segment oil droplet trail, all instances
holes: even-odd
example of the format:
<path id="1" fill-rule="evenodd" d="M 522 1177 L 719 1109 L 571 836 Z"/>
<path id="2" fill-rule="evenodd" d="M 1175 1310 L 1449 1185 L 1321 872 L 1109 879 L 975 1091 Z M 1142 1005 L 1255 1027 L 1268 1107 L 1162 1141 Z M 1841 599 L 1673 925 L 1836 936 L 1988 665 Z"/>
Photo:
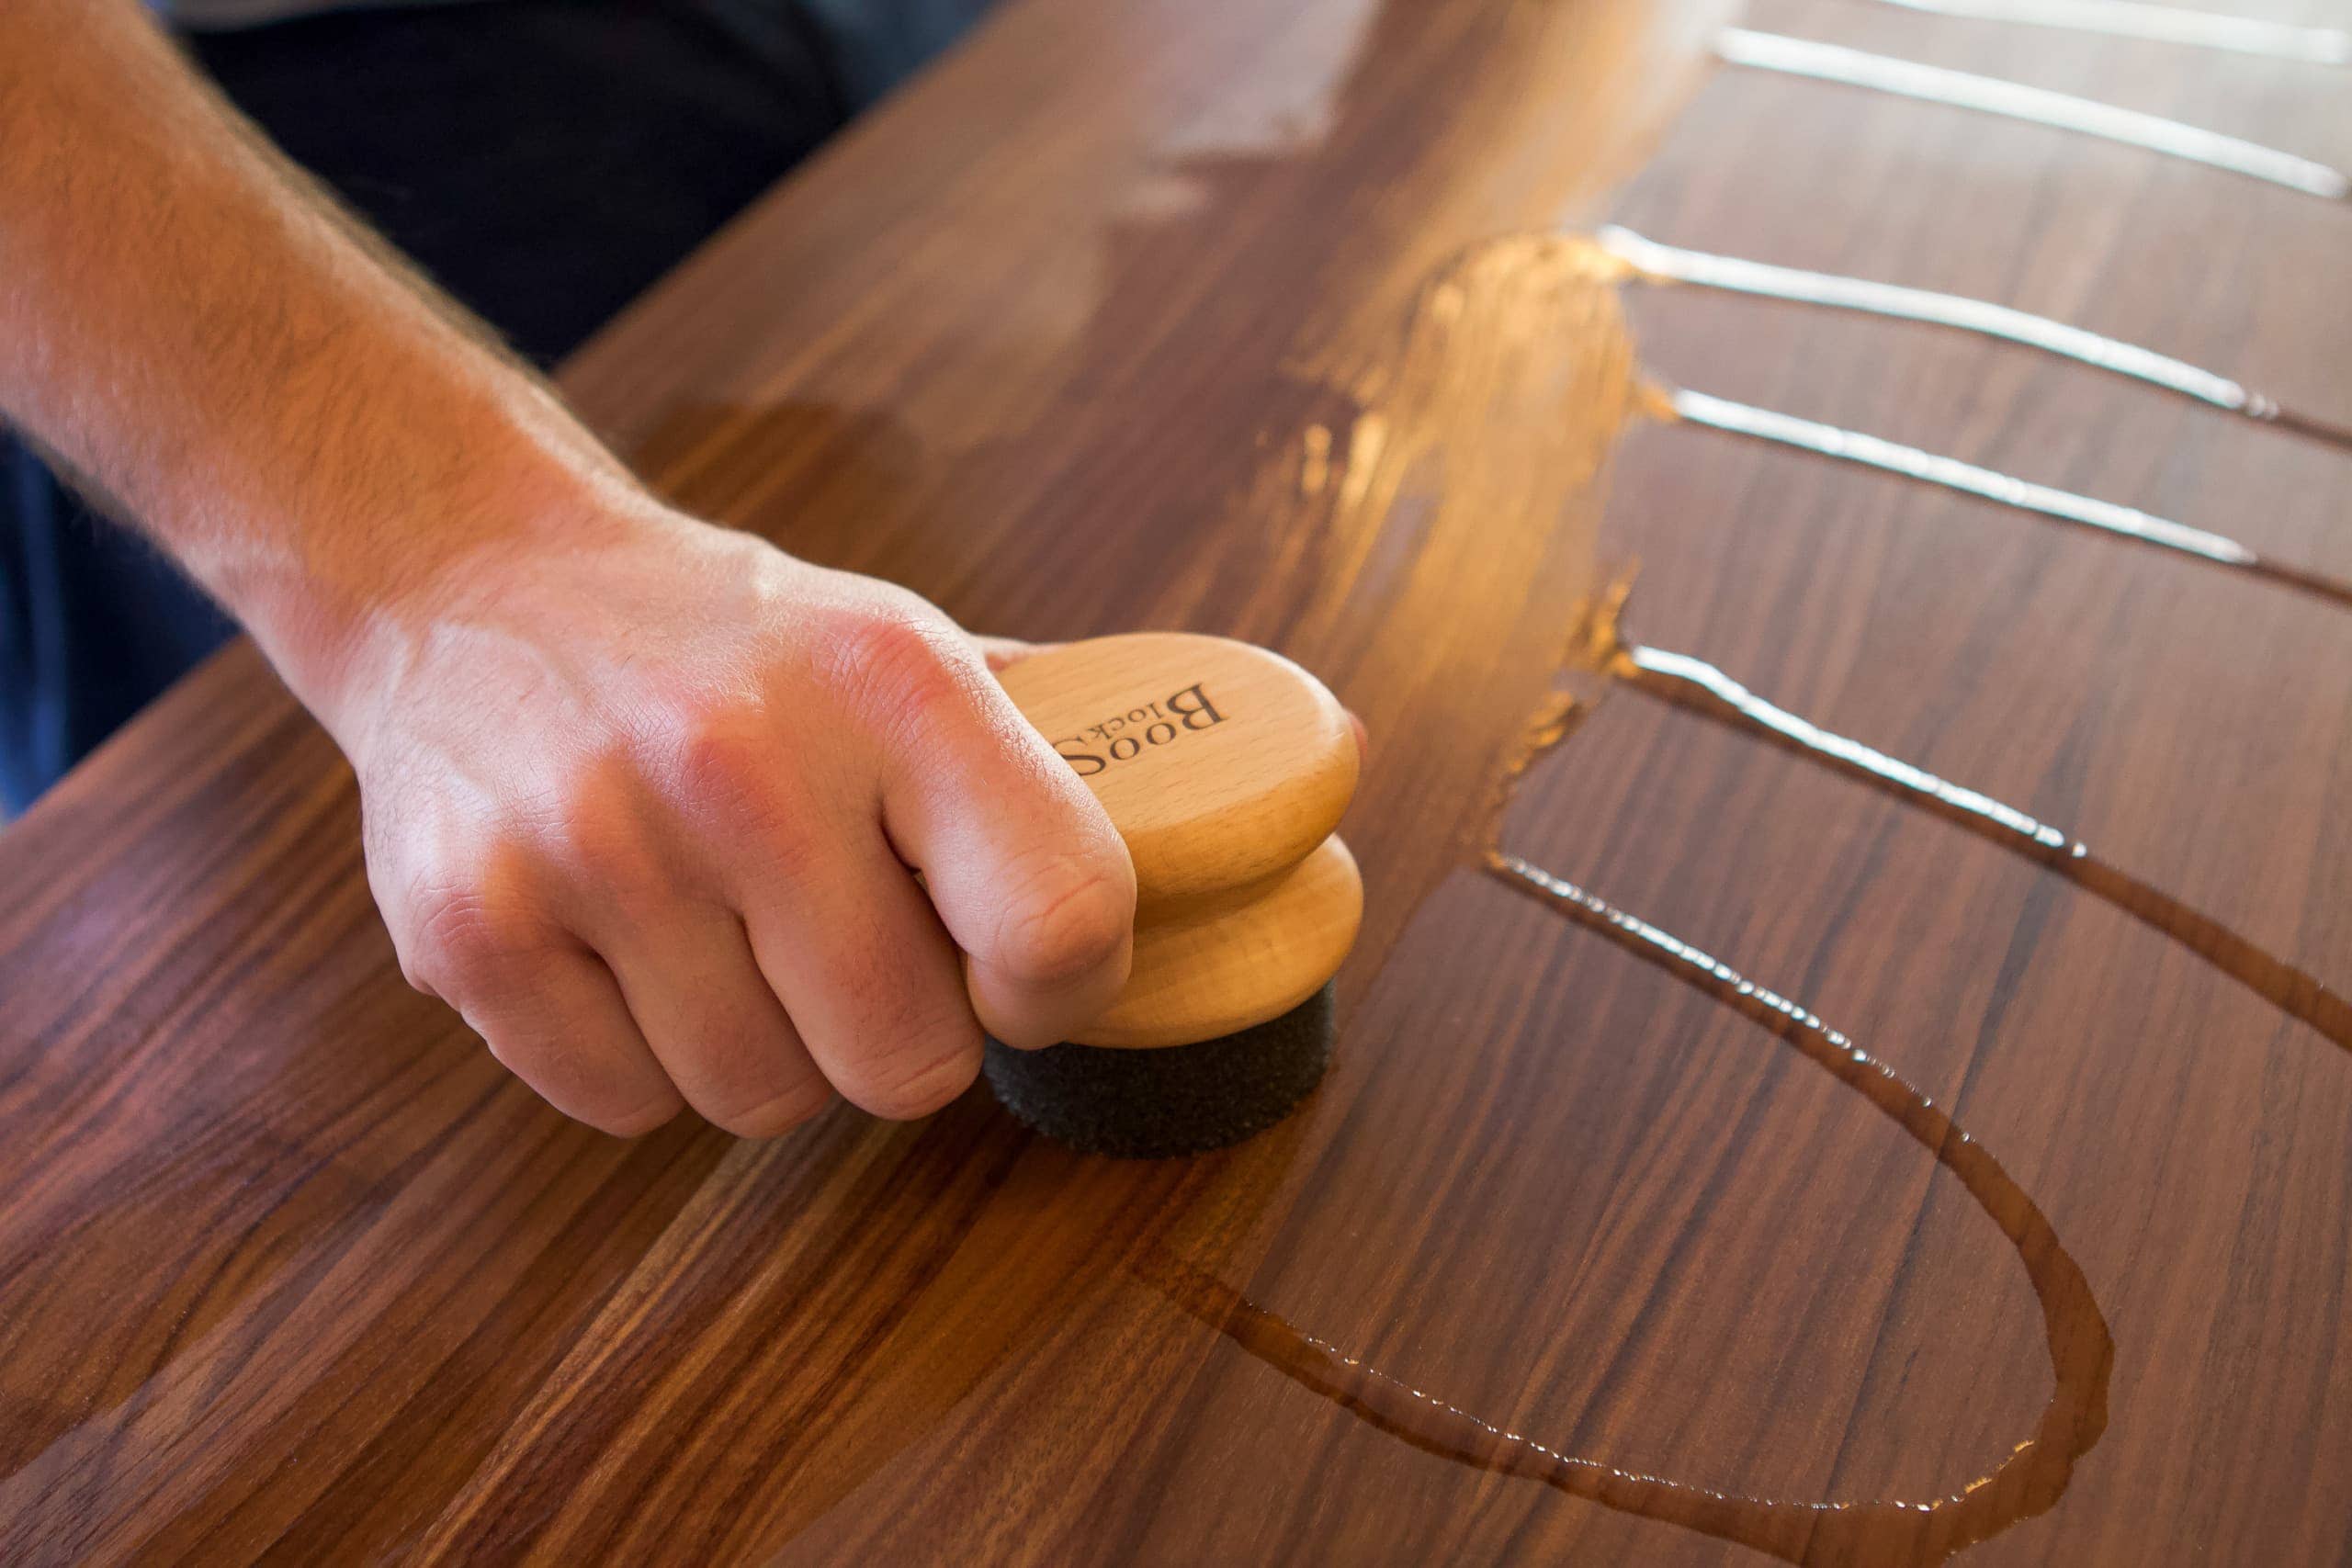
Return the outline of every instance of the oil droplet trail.
<path id="1" fill-rule="evenodd" d="M 1951 1495 L 1928 1502 L 1877 1502 L 1847 1506 L 1835 1544 L 1815 1527 L 1806 1554 L 1891 1556 L 1905 1527 L 1949 1511 L 1941 1530 L 1915 1543 L 1911 1561 L 1941 1558 L 2054 1504 L 2078 1460 L 2104 1432 L 2114 1343 L 2086 1279 L 2039 1208 L 1998 1163 L 1931 1100 L 1801 1004 L 1758 984 L 1702 950 L 1514 855 L 1495 851 L 1485 868 L 1501 881 L 1762 1025 L 1892 1120 L 1951 1172 L 2015 1246 L 2041 1305 L 2054 1388 L 2037 1431 L 1992 1474 Z"/>
<path id="2" fill-rule="evenodd" d="M 2318 162 L 2244 140 L 2109 104 L 2007 81 L 1771 33 L 1728 28 L 1717 38 L 1716 53 L 1728 63 L 1870 89 L 2071 130 L 2233 172 L 2334 201 L 2352 200 L 2352 175 Z"/>
<path id="3" fill-rule="evenodd" d="M 1140 1258 L 1137 1271 L 1180 1306 L 1288 1378 L 1420 1450 L 1489 1472 L 1537 1480 L 1564 1493 L 1742 1544 L 1792 1562 L 1936 1562 L 2052 1506 L 2064 1493 L 2076 1463 L 2105 1430 L 2114 1343 L 2084 1275 L 2038 1207 L 1990 1155 L 1924 1094 L 1802 1005 L 1749 980 L 1706 953 L 1511 854 L 1489 850 L 1483 861 L 1488 874 L 1759 1023 L 1888 1116 L 1956 1178 L 2015 1247 L 2040 1301 L 2054 1386 L 2037 1429 L 1996 1470 L 1937 1498 L 1843 1502 L 1761 1498 L 1625 1470 L 1496 1426 L 1306 1331 L 1177 1258 L 1161 1252 Z"/>
<path id="4" fill-rule="evenodd" d="M 2267 414 L 2258 415 L 2288 430 L 2332 445 L 2352 447 L 2352 428 L 2316 419 L 2295 411 L 2274 405 Z"/>
<path id="5" fill-rule="evenodd" d="M 2352 583 L 2267 559 L 2239 541 L 2131 508 L 2039 484 L 1868 434 L 1678 388 L 1666 396 L 1672 415 L 1691 423 L 1758 439 L 1923 481 L 2036 514 L 2090 528 L 2251 575 L 2352 608 Z"/>
<path id="6" fill-rule="evenodd" d="M 1610 226 L 1594 236 L 1598 246 L 1626 262 L 1636 278 L 1804 303 L 1952 328 L 2030 347 L 2171 391 L 2220 409 L 2346 450 L 2352 450 L 2352 430 L 2293 412 L 2235 381 L 2166 355 L 2033 314 L 1969 298 L 1667 246 L 1621 227 Z"/>
<path id="7" fill-rule="evenodd" d="M 1632 686 L 1746 733 L 1759 737 L 1881 788 L 2029 859 L 2163 933 L 2340 1046 L 2352 1050 L 2352 1004 L 2314 976 L 2288 964 L 2218 921 L 2097 857 L 2084 842 L 1996 799 L 1957 785 L 1852 739 L 1826 730 L 1761 698 L 1713 665 L 1690 656 L 1629 643 L 1618 656 L 1615 671 Z"/>
<path id="8" fill-rule="evenodd" d="M 2306 27 L 2126 0 L 1880 0 L 1883 3 L 1911 11 L 1953 17 L 2033 25 L 2153 41 L 2167 42 L 2319 64 L 2352 64 L 2352 34 L 2335 28 Z"/>

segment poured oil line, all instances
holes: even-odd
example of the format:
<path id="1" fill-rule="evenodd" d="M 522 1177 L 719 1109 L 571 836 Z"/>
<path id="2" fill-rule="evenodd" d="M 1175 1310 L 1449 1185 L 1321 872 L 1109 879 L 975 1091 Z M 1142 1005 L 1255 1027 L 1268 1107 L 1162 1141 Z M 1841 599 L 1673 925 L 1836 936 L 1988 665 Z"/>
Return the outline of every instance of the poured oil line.
<path id="1" fill-rule="evenodd" d="M 1661 244 L 1617 225 L 1598 231 L 1593 243 L 1625 264 L 1632 277 L 1647 282 L 1678 284 L 1948 327 L 2026 346 L 2171 391 L 2213 407 L 2352 452 L 2352 429 L 2290 410 L 2235 380 L 2154 352 L 2047 318 L 1966 297 L 1782 266 Z"/>
<path id="2" fill-rule="evenodd" d="M 2324 164 L 2265 145 L 2106 103 L 2012 82 L 1778 34 L 1727 28 L 1717 38 L 1715 53 L 1728 63 L 1871 90 L 2074 131 L 2228 171 L 2333 201 L 2352 201 L 2352 175 Z"/>
<path id="3" fill-rule="evenodd" d="M 2129 0 L 1878 0 L 1881 4 L 1939 17 L 2031 25 L 2142 40 L 2174 43 L 2302 62 L 2333 65 L 2352 63 L 2352 34 L 2339 29 L 2301 26 Z"/>
<path id="4" fill-rule="evenodd" d="M 1487 874 L 1762 1026 L 1878 1109 L 1952 1174 L 2017 1249 L 2041 1307 L 2054 1385 L 2034 1433 L 1993 1471 L 1944 1495 L 1924 1500 L 1815 1501 L 1753 1497 L 1631 1471 L 1558 1450 L 1487 1421 L 1307 1332 L 1179 1259 L 1159 1255 L 1138 1267 L 1175 1303 L 1289 1379 L 1331 1400 L 1371 1426 L 1431 1454 L 1487 1472 L 1535 1480 L 1564 1493 L 1804 1563 L 1819 1560 L 1936 1563 L 2053 1506 L 2105 1428 L 2114 1342 L 2085 1276 L 2040 1209 L 1992 1156 L 1925 1094 L 1802 1005 L 1747 978 L 1706 953 L 1515 855 L 1495 849 L 1482 858 Z M 1556 721 L 1543 719 L 1537 728 L 1556 733 Z"/>
<path id="5" fill-rule="evenodd" d="M 1688 389 L 1659 389 L 1649 401 L 1654 411 L 1694 424 L 1747 436 L 1923 481 L 2039 515 L 2084 526 L 2300 591 L 2352 608 L 2352 583 L 2264 558 L 2240 541 L 2121 505 L 2063 491 L 1867 434 Z"/>
<path id="6" fill-rule="evenodd" d="M 1715 666 L 1688 655 L 1628 643 L 1615 658 L 1615 673 L 1633 687 L 1749 735 L 1766 739 L 1921 807 L 2036 863 L 2162 933 L 2340 1046 L 2352 1050 L 2352 1004 L 2315 976 L 2285 962 L 2220 922 L 2096 856 L 2085 842 L 2001 801 L 1955 784 L 1850 738 L 1827 730 L 1755 694 Z"/>

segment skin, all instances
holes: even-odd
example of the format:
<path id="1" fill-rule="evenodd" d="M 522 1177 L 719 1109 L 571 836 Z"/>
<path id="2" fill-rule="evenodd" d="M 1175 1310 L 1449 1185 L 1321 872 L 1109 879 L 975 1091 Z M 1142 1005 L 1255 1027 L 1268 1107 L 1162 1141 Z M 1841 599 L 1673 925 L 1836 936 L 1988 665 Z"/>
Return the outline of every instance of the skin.
<path id="1" fill-rule="evenodd" d="M 1127 976 L 1135 898 L 1132 867 L 1101 806 L 1005 699 L 978 641 L 903 589 L 803 562 L 758 539 L 684 516 L 650 497 L 531 375 L 278 158 L 188 68 L 133 0 L 0 0 L 0 413 L 176 558 L 236 615 L 351 761 L 362 794 L 368 879 L 411 984 L 452 1004 L 507 1066 L 560 1110 L 612 1134 L 642 1134 L 687 1107 L 741 1135 L 775 1135 L 842 1097 L 884 1117 L 926 1114 L 971 1084 L 986 1029 L 1013 1045 L 1046 1045 L 1104 1010 Z"/>

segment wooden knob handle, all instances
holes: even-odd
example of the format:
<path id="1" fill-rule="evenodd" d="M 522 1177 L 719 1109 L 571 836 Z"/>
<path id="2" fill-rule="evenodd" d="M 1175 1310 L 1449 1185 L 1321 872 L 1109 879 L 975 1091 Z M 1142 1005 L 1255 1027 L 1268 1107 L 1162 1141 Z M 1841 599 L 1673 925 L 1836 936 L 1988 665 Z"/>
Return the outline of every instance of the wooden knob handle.
<path id="1" fill-rule="evenodd" d="M 1296 664 L 1269 650 L 1227 638 L 1182 633 L 1141 633 L 1068 644 L 1016 663 L 1001 676 L 1007 694 L 1093 790 L 1125 839 L 1136 872 L 1139 906 L 1151 910 L 1197 899 L 1223 901 L 1292 868 L 1333 831 L 1353 792 L 1360 762 L 1348 714 L 1328 689 Z"/>
<path id="2" fill-rule="evenodd" d="M 1306 999 L 1331 976 L 1351 945 L 1362 914 L 1362 886 L 1353 858 L 1332 834 L 1354 790 L 1361 758 L 1346 710 L 1318 681 L 1287 659 L 1246 643 L 1193 634 L 1145 632 L 1069 644 L 1021 661 L 1001 677 L 1008 694 L 1102 800 L 1136 864 L 1138 904 L 1134 974 L 1115 1005 L 1076 1038 L 1087 1044 L 1142 1047 L 1190 1043 L 1264 1022 Z"/>

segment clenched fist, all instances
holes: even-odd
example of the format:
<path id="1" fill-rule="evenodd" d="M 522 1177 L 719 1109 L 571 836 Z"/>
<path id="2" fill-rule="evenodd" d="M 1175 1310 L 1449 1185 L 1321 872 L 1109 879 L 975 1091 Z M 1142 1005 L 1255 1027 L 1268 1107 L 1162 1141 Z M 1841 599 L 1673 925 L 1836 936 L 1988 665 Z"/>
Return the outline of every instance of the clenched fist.
<path id="1" fill-rule="evenodd" d="M 886 1116 L 931 1111 L 975 1076 L 983 1023 L 1012 1043 L 1046 1043 L 1108 1004 L 1129 962 L 1133 872 L 1092 796 L 1007 703 L 974 642 L 922 601 L 877 582 L 822 570 L 666 509 L 535 378 L 424 278 L 388 260 L 200 83 L 139 0 L 0 0 L 0 417 L 82 475 L 233 613 L 357 769 L 370 880 L 411 980 L 456 1005 L 504 1062 L 563 1111 L 618 1134 L 647 1130 L 687 1104 L 739 1134 L 774 1134 L 809 1115 L 836 1090 Z M 124 214 L 169 243 L 125 242 Z"/>
<path id="2" fill-rule="evenodd" d="M 1013 1045 L 1049 1044 L 1107 1007 L 1128 972 L 1136 886 L 1125 849 L 1101 807 L 995 683 L 980 646 L 923 599 L 879 581 L 804 564 L 755 539 L 648 505 L 587 530 L 575 548 L 482 553 L 409 613 L 368 632 L 317 708 L 356 768 L 362 790 L 368 876 L 411 983 L 455 1006 L 503 1064 L 564 1112 L 616 1134 L 645 1133 L 687 1106 L 731 1133 L 771 1136 L 816 1114 L 836 1093 L 886 1118 L 923 1115 L 958 1095 L 976 1077 L 984 1028 Z"/>

